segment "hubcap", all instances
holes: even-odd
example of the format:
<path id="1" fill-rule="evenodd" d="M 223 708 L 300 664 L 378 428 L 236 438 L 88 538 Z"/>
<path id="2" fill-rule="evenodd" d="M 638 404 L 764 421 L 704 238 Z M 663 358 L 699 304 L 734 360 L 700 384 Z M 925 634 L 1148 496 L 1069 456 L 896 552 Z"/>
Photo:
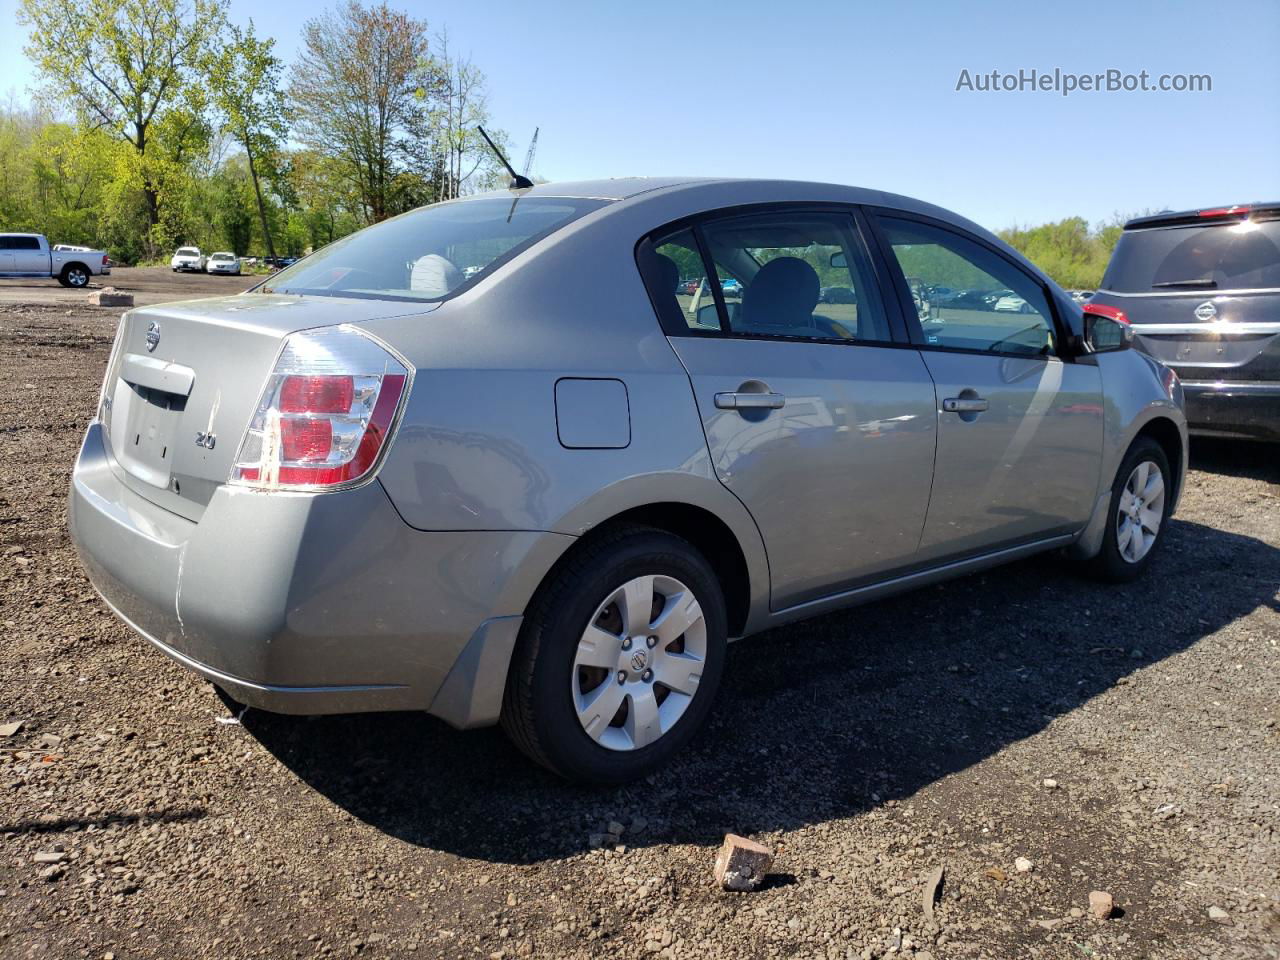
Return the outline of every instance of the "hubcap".
<path id="1" fill-rule="evenodd" d="M 603 747 L 618 751 L 636 750 L 654 742 L 677 723 L 696 695 L 706 655 L 707 643 L 705 618 L 693 592 L 674 577 L 644 576 L 632 579 L 616 589 L 600 604 L 580 639 L 574 659 L 571 686 L 574 707 L 584 731 Z"/>
<path id="2" fill-rule="evenodd" d="M 1156 541 L 1163 517 L 1165 497 L 1165 487 L 1161 469 L 1153 461 L 1144 461 L 1135 467 L 1122 490 L 1116 519 L 1117 545 L 1121 556 L 1126 562 L 1137 563 L 1147 555 Z"/>

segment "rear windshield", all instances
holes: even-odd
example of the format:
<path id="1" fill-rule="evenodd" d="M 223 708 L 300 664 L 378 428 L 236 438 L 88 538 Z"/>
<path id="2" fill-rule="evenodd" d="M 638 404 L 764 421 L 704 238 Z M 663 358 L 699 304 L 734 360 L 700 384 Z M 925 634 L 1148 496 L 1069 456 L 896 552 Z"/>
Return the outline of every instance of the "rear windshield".
<path id="1" fill-rule="evenodd" d="M 177 251 L 177 255 L 182 256 L 190 256 L 199 255 L 199 250 L 195 248 L 181 248 Z"/>
<path id="2" fill-rule="evenodd" d="M 1231 290 L 1280 287 L 1280 219 L 1208 226 L 1157 227 L 1123 232 L 1102 281 L 1102 289 L 1125 293 L 1150 292 L 1175 292 L 1179 290 Z"/>
<path id="3" fill-rule="evenodd" d="M 422 208 L 370 227 L 331 244 L 275 276 L 259 290 L 265 293 L 287 293 L 380 299 L 435 301 L 445 299 L 516 253 L 577 218 L 604 205 L 608 201 L 574 198 L 529 197 L 521 198 L 487 198 L 444 203 Z"/>

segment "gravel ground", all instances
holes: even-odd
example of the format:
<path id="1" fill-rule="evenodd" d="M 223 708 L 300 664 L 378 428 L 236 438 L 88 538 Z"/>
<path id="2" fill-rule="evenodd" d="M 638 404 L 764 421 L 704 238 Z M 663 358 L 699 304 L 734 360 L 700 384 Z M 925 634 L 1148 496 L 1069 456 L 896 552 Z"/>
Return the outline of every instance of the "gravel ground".
<path id="1" fill-rule="evenodd" d="M 54 279 L 0 279 L 0 302 L 24 307 L 55 305 L 82 311 L 89 294 L 108 286 L 134 294 L 135 304 L 140 306 L 192 297 L 224 295 L 238 293 L 260 282 L 264 276 L 211 275 L 194 273 L 176 273 L 167 267 L 115 267 L 110 275 L 93 277 L 87 289 L 75 290 L 63 287 Z"/>
<path id="2" fill-rule="evenodd" d="M 301 719 L 247 711 L 239 724 L 214 689 L 156 653 L 111 617 L 83 577 L 63 525 L 69 469 L 97 394 L 117 311 L 0 304 L 0 722 L 23 722 L 0 746 L 0 957 L 255 957 L 259 956 L 630 957 L 1280 957 L 1280 836 L 1277 832 L 1280 676 L 1280 457 L 1274 449 L 1197 444 L 1187 493 L 1150 579 L 1126 589 L 1079 580 L 1058 557 L 1045 557 L 753 638 L 734 646 L 716 715 L 694 749 L 668 770 L 626 789 L 591 791 L 569 787 L 527 764 L 496 730 L 458 733 L 429 718 L 407 714 Z M 729 895 L 711 885 L 713 853 L 727 830 L 777 846 L 775 873 L 761 892 Z M 946 869 L 939 902 L 928 919 L 921 891 L 934 867 Z M 1090 890 L 1111 892 L 1118 910 L 1106 921 L 1088 915 Z"/>

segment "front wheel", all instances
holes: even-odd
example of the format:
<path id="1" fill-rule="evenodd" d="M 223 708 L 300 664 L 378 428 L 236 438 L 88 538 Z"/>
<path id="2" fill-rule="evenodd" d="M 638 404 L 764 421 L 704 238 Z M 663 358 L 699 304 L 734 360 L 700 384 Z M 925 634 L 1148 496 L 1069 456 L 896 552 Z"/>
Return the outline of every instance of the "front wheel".
<path id="1" fill-rule="evenodd" d="M 66 267 L 62 274 L 61 279 L 65 286 L 75 288 L 82 288 L 88 285 L 90 277 L 88 270 L 81 266 L 74 265 Z"/>
<path id="2" fill-rule="evenodd" d="M 1106 530 L 1100 554 L 1091 561 L 1091 571 L 1100 579 L 1110 582 L 1130 582 L 1143 574 L 1163 539 L 1172 506 L 1172 475 L 1166 454 L 1161 446 L 1148 436 L 1136 441 L 1125 456 L 1114 480 Z"/>
<path id="3" fill-rule="evenodd" d="M 725 605 L 720 585 L 707 560 L 686 541 L 663 531 L 626 526 L 580 548 L 539 591 L 526 614 L 509 673 L 502 714 L 502 725 L 517 746 L 533 759 L 570 780 L 598 783 L 619 783 L 642 777 L 669 761 L 689 741 L 706 719 L 723 670 L 727 633 Z"/>

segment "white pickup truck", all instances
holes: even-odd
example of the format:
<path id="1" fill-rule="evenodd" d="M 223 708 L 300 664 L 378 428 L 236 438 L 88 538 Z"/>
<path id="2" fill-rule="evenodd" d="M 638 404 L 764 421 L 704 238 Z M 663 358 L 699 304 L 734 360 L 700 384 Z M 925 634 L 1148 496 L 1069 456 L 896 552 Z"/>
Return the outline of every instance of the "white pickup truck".
<path id="1" fill-rule="evenodd" d="M 54 277 L 64 286 L 82 288 L 88 285 L 91 276 L 110 274 L 110 260 L 104 251 L 82 249 L 70 250 L 52 249 L 44 236 L 25 233 L 0 233 L 0 277 Z"/>

